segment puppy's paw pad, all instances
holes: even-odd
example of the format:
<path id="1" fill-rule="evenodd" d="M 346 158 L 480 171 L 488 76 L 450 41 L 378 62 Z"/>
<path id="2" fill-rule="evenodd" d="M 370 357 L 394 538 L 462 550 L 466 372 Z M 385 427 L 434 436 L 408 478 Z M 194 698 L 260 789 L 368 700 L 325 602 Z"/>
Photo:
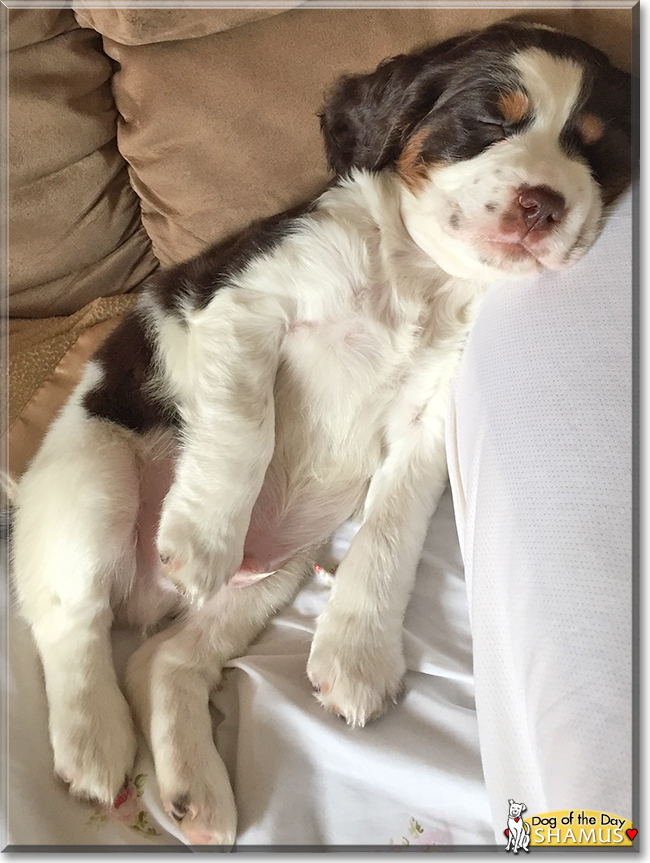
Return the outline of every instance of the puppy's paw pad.
<path id="1" fill-rule="evenodd" d="M 348 681 L 338 681 L 326 692 L 322 691 L 315 696 L 319 702 L 325 709 L 339 717 L 352 727 L 362 727 L 381 716 L 385 711 L 389 700 L 381 695 L 358 684 L 352 684 Z"/>
<path id="2" fill-rule="evenodd" d="M 172 801 L 168 810 L 170 815 L 178 822 L 182 822 L 185 817 L 189 815 L 190 819 L 194 819 L 197 814 L 196 808 L 192 806 L 189 795 L 187 794 L 182 794 Z"/>
<path id="3" fill-rule="evenodd" d="M 182 562 L 176 558 L 170 553 L 164 553 L 160 552 L 160 559 L 163 573 L 166 575 L 170 575 L 176 572 L 182 568 Z"/>
<path id="4" fill-rule="evenodd" d="M 237 818 L 234 798 L 227 771 L 211 740 L 190 740 L 187 734 L 173 744 L 166 738 L 155 751 L 158 781 L 163 807 L 190 843 L 200 845 L 219 845 L 233 846 L 235 839 Z"/>
<path id="5" fill-rule="evenodd" d="M 201 802 L 189 793 L 181 793 L 164 803 L 164 807 L 172 819 L 177 823 L 186 839 L 193 845 L 234 846 L 236 833 L 236 815 L 233 800 L 220 800 L 205 793 Z"/>

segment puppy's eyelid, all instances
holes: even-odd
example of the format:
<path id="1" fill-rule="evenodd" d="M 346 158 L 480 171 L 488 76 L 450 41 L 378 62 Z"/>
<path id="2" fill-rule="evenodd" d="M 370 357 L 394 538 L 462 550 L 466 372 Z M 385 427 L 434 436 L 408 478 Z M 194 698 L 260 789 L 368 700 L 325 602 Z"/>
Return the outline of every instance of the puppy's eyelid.
<path id="1" fill-rule="evenodd" d="M 504 139 L 507 135 L 508 129 L 507 124 L 498 121 L 492 120 L 480 120 L 479 122 L 486 128 L 496 133 L 497 131 Z"/>

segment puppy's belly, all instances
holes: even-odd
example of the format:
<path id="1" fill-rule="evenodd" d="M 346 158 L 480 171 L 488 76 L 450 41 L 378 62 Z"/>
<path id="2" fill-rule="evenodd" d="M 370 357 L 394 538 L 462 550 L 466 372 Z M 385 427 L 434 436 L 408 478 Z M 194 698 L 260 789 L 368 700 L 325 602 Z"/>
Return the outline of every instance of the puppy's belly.
<path id="1" fill-rule="evenodd" d="M 240 570 L 241 576 L 275 571 L 299 552 L 320 544 L 361 505 L 366 493 L 369 479 L 355 471 L 349 471 L 344 481 L 340 476 L 327 482 L 303 474 L 280 480 L 284 473 L 271 464 L 261 491 L 254 505 L 244 547 L 244 556 Z M 170 439 L 145 445 L 142 460 L 140 480 L 140 504 L 136 529 L 136 562 L 138 581 L 170 585 L 163 576 L 156 541 L 162 506 L 173 480 L 177 449 Z"/>
<path id="2" fill-rule="evenodd" d="M 254 506 L 244 548 L 244 557 L 242 570 L 248 573 L 266 573 L 275 571 L 301 551 L 315 547 L 327 539 L 340 524 L 353 514 L 361 504 L 367 491 L 368 482 L 358 478 L 326 487 L 318 481 L 302 482 L 300 490 L 281 490 L 273 478 L 268 477 Z"/>

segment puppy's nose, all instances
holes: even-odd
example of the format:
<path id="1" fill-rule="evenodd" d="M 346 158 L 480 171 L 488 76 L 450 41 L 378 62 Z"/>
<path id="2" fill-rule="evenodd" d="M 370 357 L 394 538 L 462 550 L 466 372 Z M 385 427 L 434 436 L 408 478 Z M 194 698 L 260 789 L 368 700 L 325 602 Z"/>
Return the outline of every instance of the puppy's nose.
<path id="1" fill-rule="evenodd" d="M 542 231 L 551 229 L 562 220 L 566 209 L 566 203 L 564 197 L 545 186 L 538 186 L 534 187 L 520 187 L 518 202 L 521 209 L 521 215 L 528 231 Z"/>

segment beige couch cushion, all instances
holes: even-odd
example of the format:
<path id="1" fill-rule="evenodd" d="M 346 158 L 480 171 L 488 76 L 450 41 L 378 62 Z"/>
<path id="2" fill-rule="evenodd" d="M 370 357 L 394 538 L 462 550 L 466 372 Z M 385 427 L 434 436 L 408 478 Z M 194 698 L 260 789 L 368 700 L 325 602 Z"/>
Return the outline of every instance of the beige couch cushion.
<path id="1" fill-rule="evenodd" d="M 131 167 L 132 184 L 142 199 L 143 220 L 158 258 L 166 265 L 190 256 L 207 243 L 242 227 L 254 217 L 271 214 L 317 192 L 326 178 L 317 115 L 325 88 L 342 73 L 372 69 L 383 58 L 509 17 L 508 9 L 430 9 L 314 10 L 296 9 L 266 20 L 200 38 L 133 46 L 105 36 L 104 49 L 120 65 L 114 77 L 114 94 L 120 114 L 118 145 Z M 630 9 L 552 9 L 520 13 L 516 16 L 560 26 L 606 50 L 622 65 L 629 65 L 631 33 Z"/>
<path id="2" fill-rule="evenodd" d="M 72 313 L 96 297 L 125 292 L 137 285 L 157 267 L 147 236 L 141 226 L 138 200 L 129 183 L 126 166 L 116 147 L 117 115 L 110 88 L 111 63 L 101 50 L 101 38 L 92 31 L 80 29 L 70 10 L 44 9 L 9 10 L 9 244 L 10 315 L 38 317 Z"/>
<path id="3" fill-rule="evenodd" d="M 287 0 L 283 3 L 278 3 L 272 8 L 217 8 L 213 9 L 185 8 L 150 9 L 144 8 L 90 8 L 86 0 L 73 0 L 73 6 L 77 20 L 82 26 L 91 28 L 125 45 L 134 45 L 199 37 L 227 30 L 248 23 L 267 18 L 299 5 L 301 0 Z M 111 1 L 107 0 L 105 7 L 111 7 Z"/>

